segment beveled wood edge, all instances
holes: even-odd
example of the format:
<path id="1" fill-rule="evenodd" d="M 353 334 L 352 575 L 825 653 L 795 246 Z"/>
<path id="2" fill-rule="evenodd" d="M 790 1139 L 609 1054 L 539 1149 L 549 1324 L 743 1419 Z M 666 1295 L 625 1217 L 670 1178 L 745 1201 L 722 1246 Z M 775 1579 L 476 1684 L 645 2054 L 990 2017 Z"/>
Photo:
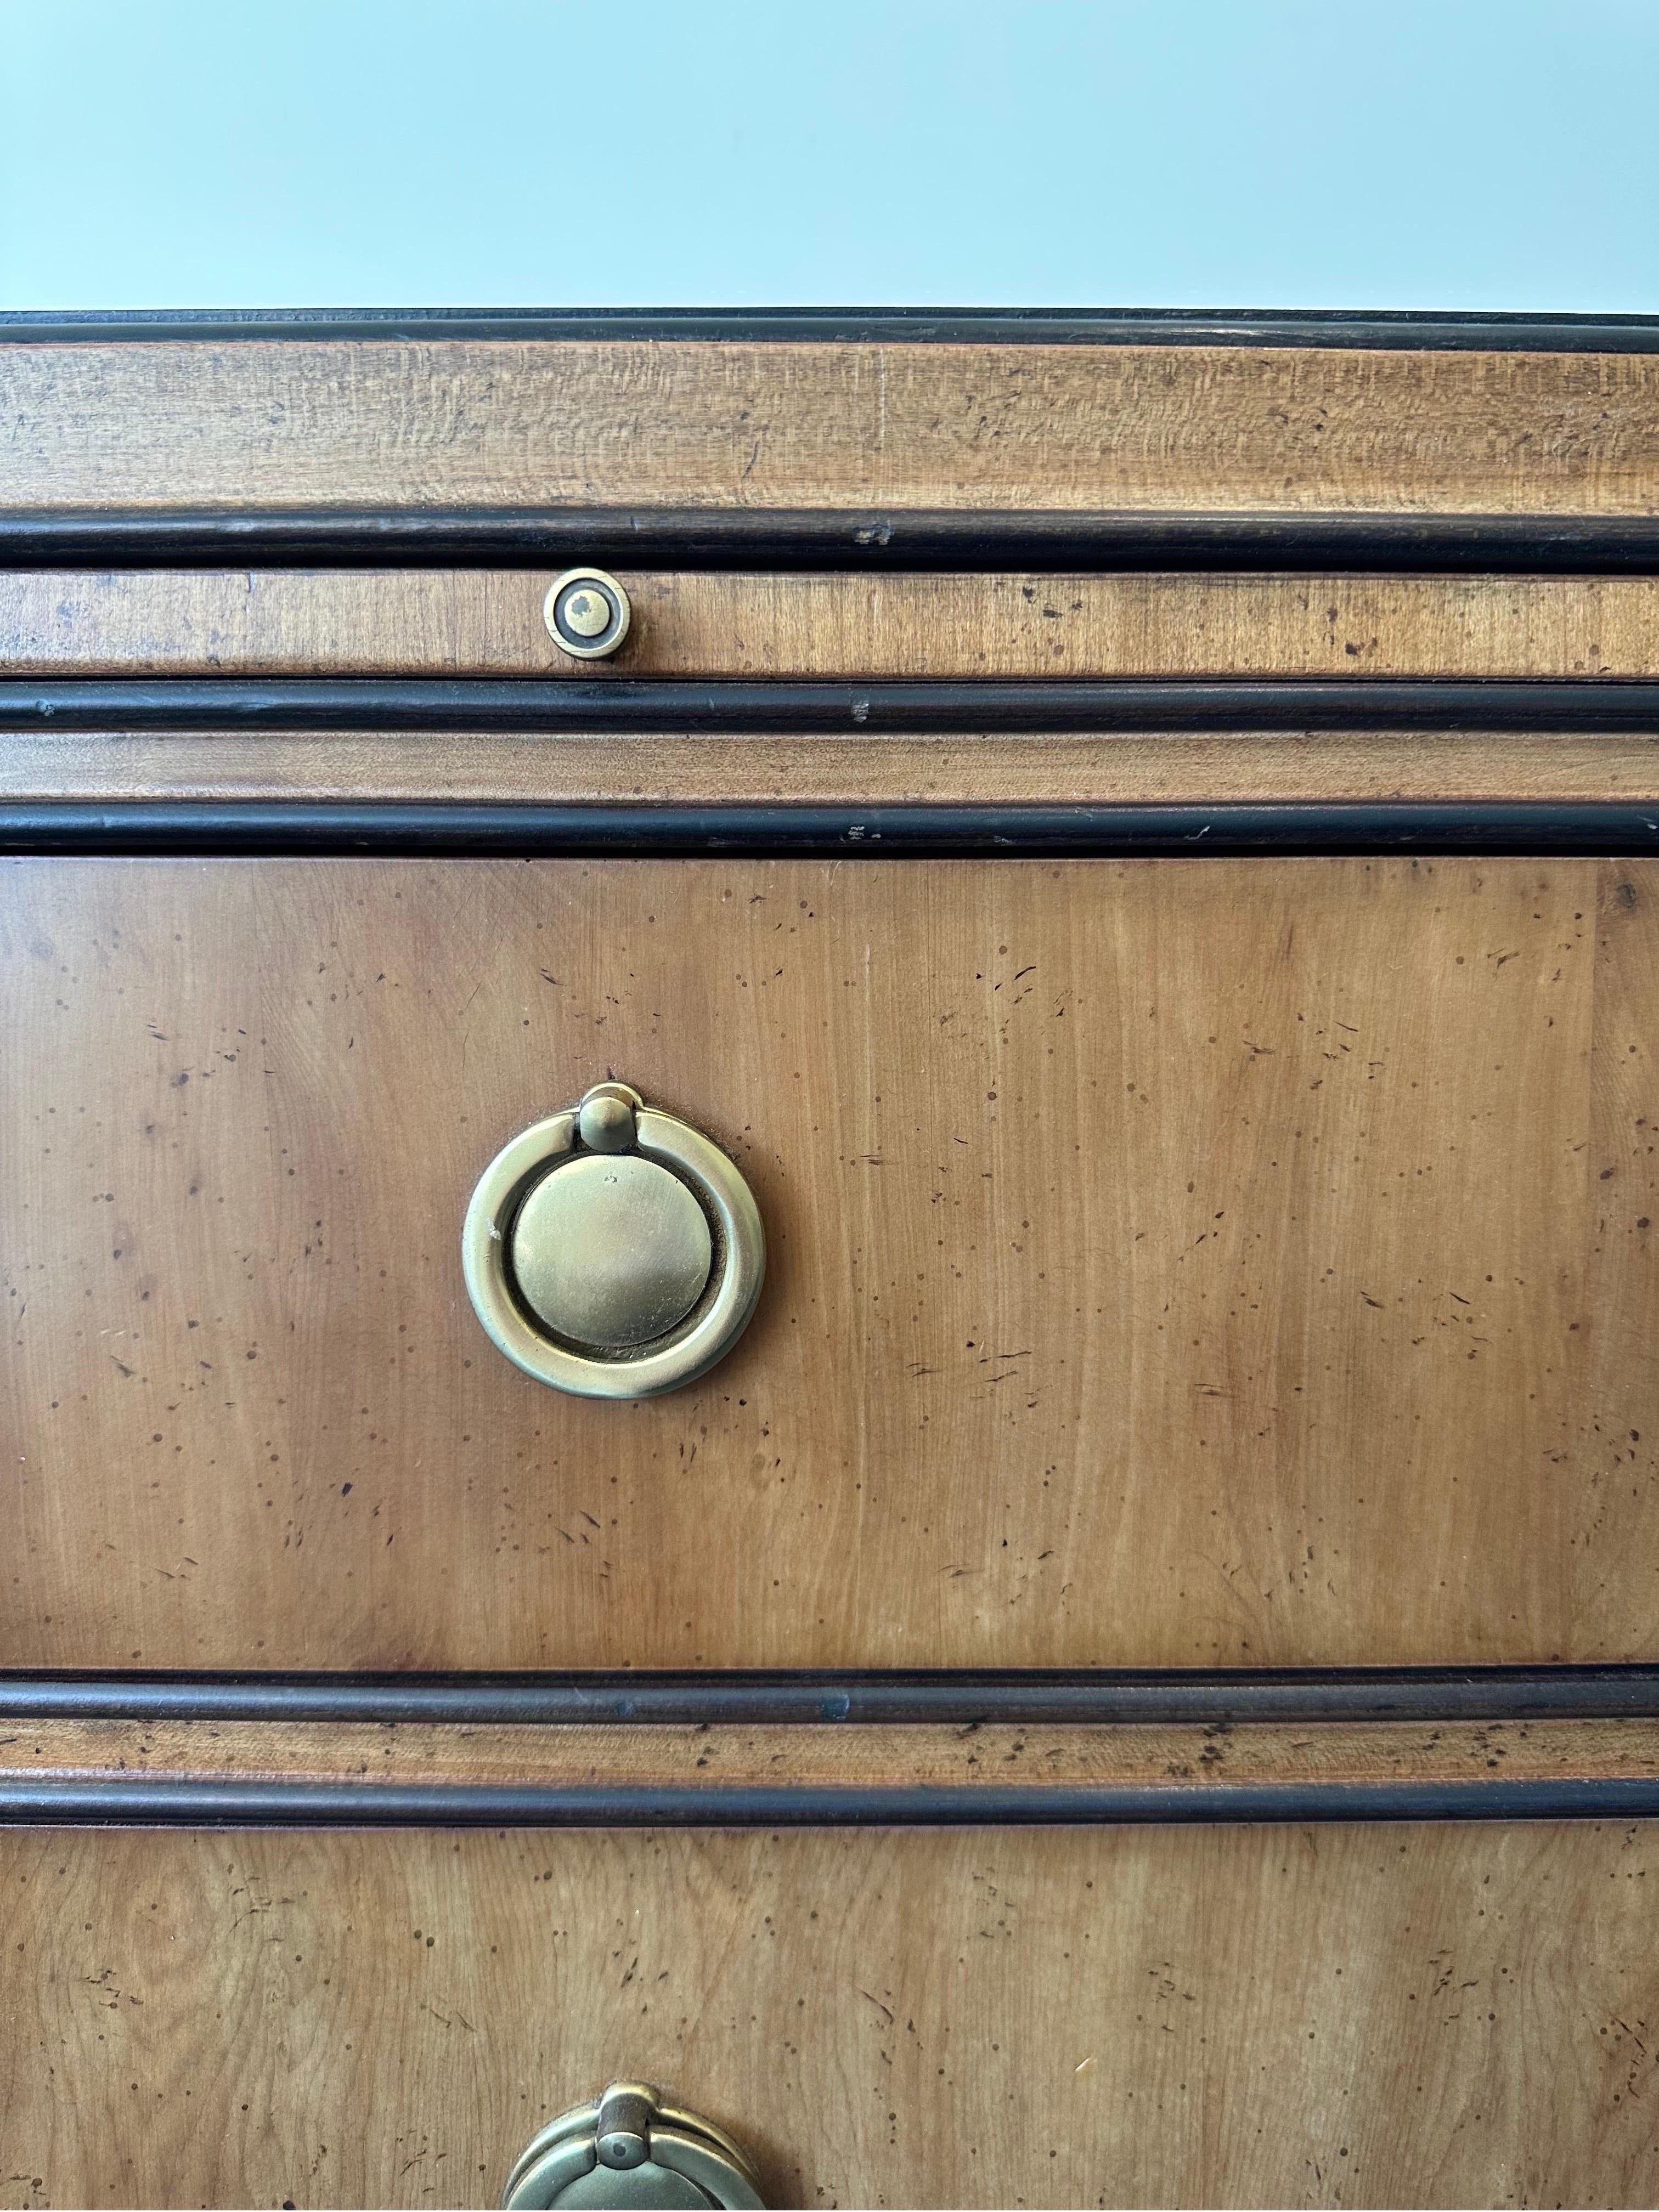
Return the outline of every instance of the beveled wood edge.
<path id="1" fill-rule="evenodd" d="M 1482 1779 L 1500 1770 L 1510 1781 L 1659 1778 L 1659 1717 L 1152 1723 L 869 1722 L 478 1723 L 398 1721 L 61 1719 L 0 1723 L 0 1785 L 33 1777 L 66 1779 L 148 1776 L 183 1780 L 488 1787 L 710 1789 L 740 1787 L 988 1789 L 1012 1784 L 1037 1796 L 1054 1789 L 1413 1783 Z"/>
<path id="2" fill-rule="evenodd" d="M 484 1726 L 398 1723 L 48 1721 L 0 1726 L 0 1821 L 599 1826 L 995 1825 L 1096 1822 L 1646 1817 L 1659 1813 L 1659 1721 L 1588 1721 L 1191 1724 L 958 1724 Z"/>
<path id="3" fill-rule="evenodd" d="M 1600 803 L 1649 810 L 1659 804 L 1659 731 L 1011 732 L 911 733 L 481 730 L 102 729 L 62 730 L 48 717 L 0 735 L 0 805 L 394 805 L 419 803 L 550 808 L 604 805 L 654 810 L 664 808 L 841 807 L 848 826 L 880 824 L 891 807 L 998 809 L 1017 830 L 1023 809 L 1390 805 L 1569 806 Z"/>

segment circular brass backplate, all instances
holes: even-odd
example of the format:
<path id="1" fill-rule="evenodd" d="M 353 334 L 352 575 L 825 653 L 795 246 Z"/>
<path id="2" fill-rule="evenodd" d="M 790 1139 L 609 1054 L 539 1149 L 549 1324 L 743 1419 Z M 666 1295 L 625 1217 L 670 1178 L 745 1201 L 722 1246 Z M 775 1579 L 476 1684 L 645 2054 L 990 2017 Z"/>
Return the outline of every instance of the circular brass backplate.
<path id="1" fill-rule="evenodd" d="M 507 1265 L 525 1302 L 553 1334 L 605 1352 L 634 1347 L 666 1334 L 689 1314 L 707 1285 L 713 1258 L 713 1241 L 707 1217 L 687 1184 L 665 1167 L 637 1153 L 586 1153 L 554 1169 L 535 1184 L 518 1210 L 510 1234 Z"/>
<path id="2" fill-rule="evenodd" d="M 491 1340 L 523 1370 L 561 1389 L 585 1395 L 625 1400 L 655 1395 L 694 1380 L 728 1352 L 752 1316 L 764 1275 L 764 1237 L 757 1205 L 738 1169 L 705 1136 L 677 1117 L 645 1107 L 624 1085 L 605 1084 L 576 1107 L 538 1123 L 506 1145 L 478 1181 L 463 1227 L 463 1265 L 470 1297 Z M 632 1112 L 630 1147 L 593 1151 L 581 1142 L 581 1114 L 606 1146 L 617 1146 L 613 1100 Z"/>

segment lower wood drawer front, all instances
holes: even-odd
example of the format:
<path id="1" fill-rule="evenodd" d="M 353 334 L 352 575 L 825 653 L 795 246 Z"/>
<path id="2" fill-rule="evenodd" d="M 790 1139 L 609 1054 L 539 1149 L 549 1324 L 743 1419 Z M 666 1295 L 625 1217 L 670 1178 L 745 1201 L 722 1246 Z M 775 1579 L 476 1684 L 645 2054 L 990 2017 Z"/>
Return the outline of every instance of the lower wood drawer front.
<path id="1" fill-rule="evenodd" d="M 738 2136 L 758 2162 L 769 2203 L 794 2205 L 1652 2203 L 1659 2187 L 1652 1887 L 1659 1878 L 1659 1826 L 1547 1825 L 768 1833 L 11 1832 L 0 1837 L 6 2002 L 0 2008 L 0 2194 L 15 2206 L 243 2203 L 346 2206 L 493 2203 L 517 2152 L 548 2118 L 621 2075 L 655 2080 Z"/>
<path id="2" fill-rule="evenodd" d="M 1347 860 L 1103 862 L 45 861 L 12 863 L 0 883 L 0 981 L 14 1019 L 0 1128 L 10 1339 L 0 1666 L 93 1668 L 1352 1665 L 1643 1658 L 1659 1651 L 1659 867 L 1650 862 Z M 468 1307 L 457 1248 L 468 1194 L 504 1140 L 611 1074 L 698 1123 L 739 1161 L 766 1221 L 769 1273 L 756 1320 L 731 1357 L 692 1388 L 631 1407 L 565 1398 L 509 1367 Z"/>

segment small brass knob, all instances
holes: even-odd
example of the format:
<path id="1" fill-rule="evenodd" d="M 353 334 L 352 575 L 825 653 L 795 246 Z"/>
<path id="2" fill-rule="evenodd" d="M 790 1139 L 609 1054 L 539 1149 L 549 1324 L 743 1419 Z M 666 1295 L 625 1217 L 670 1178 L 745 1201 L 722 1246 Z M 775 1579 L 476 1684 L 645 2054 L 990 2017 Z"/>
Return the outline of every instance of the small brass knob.
<path id="1" fill-rule="evenodd" d="M 502 2196 L 507 2212 L 529 2212 L 553 2207 L 623 2208 L 732 2208 L 732 2212 L 759 2212 L 762 2203 L 757 2175 L 744 2152 L 724 2132 L 696 2114 L 665 2106 L 656 2090 L 643 2083 L 613 2083 L 597 2102 L 571 2109 L 539 2132 L 514 2164 Z"/>
<path id="2" fill-rule="evenodd" d="M 632 617 L 628 593 L 614 577 L 599 568 L 576 568 L 566 572 L 555 580 L 544 599 L 544 620 L 553 641 L 565 653 L 578 659 L 600 659 L 614 654 L 627 637 Z"/>
<path id="3" fill-rule="evenodd" d="M 754 1199 L 736 1165 L 690 1124 L 646 1106 L 639 1093 L 619 1083 L 592 1087 L 575 1107 L 535 1125 L 507 1145 L 479 1179 L 463 1226 L 463 1263 L 470 1297 L 489 1335 L 511 1360 L 537 1378 L 575 1394 L 620 1399 L 654 1395 L 694 1380 L 728 1351 L 751 1317 L 764 1275 L 764 1237 Z"/>

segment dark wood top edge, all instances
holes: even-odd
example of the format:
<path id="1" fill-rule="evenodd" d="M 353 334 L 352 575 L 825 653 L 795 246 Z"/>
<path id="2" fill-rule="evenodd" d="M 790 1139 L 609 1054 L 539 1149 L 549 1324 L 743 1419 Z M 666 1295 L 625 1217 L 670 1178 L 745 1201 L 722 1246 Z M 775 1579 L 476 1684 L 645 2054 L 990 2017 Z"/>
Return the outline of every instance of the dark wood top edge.
<path id="1" fill-rule="evenodd" d="M 1659 851 L 1659 806 L 1632 802 L 1380 801 L 1258 805 L 993 805 L 952 804 L 502 804 L 471 802 L 103 801 L 0 801 L 0 854 L 380 855 L 388 857 L 768 857 L 1024 859 L 1329 855 L 1638 856 Z"/>
<path id="2" fill-rule="evenodd" d="M 226 1782 L 122 1775 L 0 1782 L 0 1825 L 239 1826 L 697 1827 L 757 1828 L 1439 1821 L 1597 1819 L 1620 1821 L 1659 1816 L 1659 1777 L 1406 1782 L 1057 1786 L 982 1785 L 580 1786 L 341 1784 L 313 1781 Z"/>
<path id="3" fill-rule="evenodd" d="M 1131 1672 L 1115 1670 L 635 1672 L 437 1675 L 344 1674 L 0 1674 L 0 1717 L 37 1721 L 76 1719 L 412 1722 L 454 1724 L 730 1725 L 1005 1723 L 1058 1724 L 1599 1720 L 1659 1718 L 1659 1666 L 1635 1665 Z"/>
<path id="4" fill-rule="evenodd" d="M 1408 514 L 1359 511 L 1164 513 L 1136 511 L 432 507 L 428 508 L 269 508 L 0 509 L 0 565 L 16 567 L 562 567 L 580 560 L 663 569 L 987 570 L 1305 569 L 1346 572 L 1574 574 L 1659 569 L 1659 516 Z"/>
<path id="5" fill-rule="evenodd" d="M 353 308 L 16 310 L 0 313 L 0 343 L 291 341 L 648 342 L 1155 345 L 1599 352 L 1659 351 L 1659 316 L 1346 309 L 1284 309 L 848 307 L 781 307 L 499 308 Z"/>
<path id="6" fill-rule="evenodd" d="M 473 678 L 0 678 L 0 731 L 372 731 L 689 733 L 752 736 L 1105 732 L 1374 731 L 1659 733 L 1659 681 L 1634 678 L 1152 678 L 891 680 Z"/>

